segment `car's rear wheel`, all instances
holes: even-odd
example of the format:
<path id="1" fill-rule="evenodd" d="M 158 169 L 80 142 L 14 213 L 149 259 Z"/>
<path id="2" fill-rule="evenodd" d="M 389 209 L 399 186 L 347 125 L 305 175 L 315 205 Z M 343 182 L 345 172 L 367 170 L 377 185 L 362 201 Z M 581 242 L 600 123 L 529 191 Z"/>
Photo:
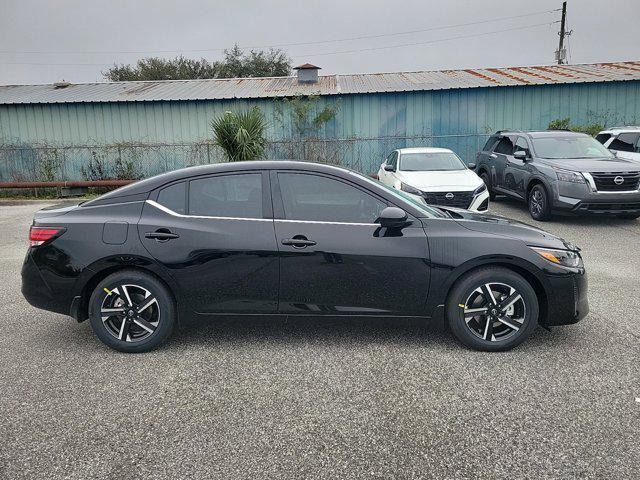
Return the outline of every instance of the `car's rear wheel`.
<path id="1" fill-rule="evenodd" d="M 489 177 L 488 173 L 487 173 L 483 171 L 480 175 L 480 177 L 484 183 L 489 193 L 489 197 L 490 201 L 494 201 L 496 197 L 496 193 L 492 190 L 491 185 L 490 177 Z"/>
<path id="2" fill-rule="evenodd" d="M 110 275 L 97 285 L 92 294 L 89 303 L 89 317 L 92 328 L 97 337 L 111 348 L 124 352 L 145 352 L 158 346 L 170 336 L 176 322 L 176 309 L 172 296 L 165 286 L 155 277 L 136 270 L 126 270 Z"/>
<path id="3" fill-rule="evenodd" d="M 450 292 L 447 305 L 447 316 L 450 329 L 457 339 L 467 346 L 477 350 L 492 351 L 508 350 L 522 343 L 537 326 L 539 308 L 536 294 L 533 288 L 522 276 L 508 269 L 493 267 L 487 267 L 475 271 L 465 276 L 456 283 Z"/>
<path id="4" fill-rule="evenodd" d="M 551 211 L 549 197 L 546 190 L 543 185 L 537 183 L 531 190 L 528 197 L 528 208 L 532 218 L 539 221 L 545 221 L 551 218 Z"/>

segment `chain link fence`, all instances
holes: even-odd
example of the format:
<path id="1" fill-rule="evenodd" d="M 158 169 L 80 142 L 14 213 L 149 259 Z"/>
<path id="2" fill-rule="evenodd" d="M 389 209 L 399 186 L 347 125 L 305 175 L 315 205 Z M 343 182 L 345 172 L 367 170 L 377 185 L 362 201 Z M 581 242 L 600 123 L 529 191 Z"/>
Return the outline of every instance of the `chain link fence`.
<path id="1" fill-rule="evenodd" d="M 0 145 L 0 182 L 126 179 L 137 179 L 184 167 L 222 162 L 226 161 L 223 151 L 211 142 L 178 144 L 144 144 L 124 143 L 109 145 L 54 146 L 46 145 Z M 457 135 L 422 135 L 418 136 L 332 139 L 311 138 L 274 140 L 268 143 L 265 155 L 266 159 L 291 159 L 340 165 L 366 174 L 375 172 L 389 152 L 397 148 L 431 146 L 450 148 L 460 155 L 466 162 L 473 162 L 476 154 L 489 136 L 482 134 L 461 134 Z"/>

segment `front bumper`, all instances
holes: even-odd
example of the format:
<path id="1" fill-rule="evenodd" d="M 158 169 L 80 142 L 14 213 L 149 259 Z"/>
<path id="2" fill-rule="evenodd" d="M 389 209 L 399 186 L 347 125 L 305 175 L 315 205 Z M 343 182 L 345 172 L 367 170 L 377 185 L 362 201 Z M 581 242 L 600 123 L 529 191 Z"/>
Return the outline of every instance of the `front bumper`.
<path id="1" fill-rule="evenodd" d="M 571 273 L 560 275 L 547 275 L 548 286 L 547 293 L 547 312 L 546 317 L 542 319 L 541 323 L 546 326 L 554 326 L 572 324 L 576 323 L 586 316 L 589 312 L 589 306 L 587 294 L 588 286 L 587 274 L 583 268 Z"/>
<path id="2" fill-rule="evenodd" d="M 593 214 L 609 215 L 624 214 L 640 214 L 640 191 L 635 191 L 622 193 L 618 192 L 595 192 L 586 184 L 574 184 L 567 182 L 557 182 L 554 189 L 554 199 L 552 208 L 556 211 L 580 215 Z"/>

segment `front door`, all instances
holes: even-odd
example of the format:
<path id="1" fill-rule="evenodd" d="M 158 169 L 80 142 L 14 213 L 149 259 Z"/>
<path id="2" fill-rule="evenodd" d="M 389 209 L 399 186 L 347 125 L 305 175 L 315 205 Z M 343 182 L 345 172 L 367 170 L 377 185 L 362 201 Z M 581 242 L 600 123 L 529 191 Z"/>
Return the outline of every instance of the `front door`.
<path id="1" fill-rule="evenodd" d="M 164 266 L 179 286 L 182 301 L 196 313 L 264 313 L 275 312 L 277 308 L 278 272 L 278 251 L 275 241 L 269 187 L 268 172 L 243 172 L 202 177 L 176 183 L 152 194 L 144 207 L 138 228 L 141 241 L 150 254 Z"/>
<path id="2" fill-rule="evenodd" d="M 512 192 L 520 197 L 525 198 L 526 183 L 529 173 L 529 164 L 527 160 L 519 159 L 512 155 L 507 157 L 504 176 L 505 182 L 505 187 Z M 525 137 L 519 136 L 515 140 L 515 144 L 513 149 L 514 153 L 517 151 L 523 151 L 527 154 L 527 158 L 531 158 L 530 147 Z"/>
<path id="3" fill-rule="evenodd" d="M 362 188 L 339 178 L 321 174 L 285 171 L 271 173 L 276 237 L 280 251 L 280 292 L 279 311 L 286 313 L 331 314 L 372 314 L 423 315 L 429 287 L 430 269 L 427 239 L 419 220 L 405 229 L 389 232 L 374 223 L 387 202 Z"/>

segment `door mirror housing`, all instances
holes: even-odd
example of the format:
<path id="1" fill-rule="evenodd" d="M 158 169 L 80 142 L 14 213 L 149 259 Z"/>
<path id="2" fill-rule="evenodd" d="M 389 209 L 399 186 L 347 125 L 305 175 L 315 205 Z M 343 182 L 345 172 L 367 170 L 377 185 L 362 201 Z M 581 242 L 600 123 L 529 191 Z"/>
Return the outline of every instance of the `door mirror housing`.
<path id="1" fill-rule="evenodd" d="M 377 222 L 383 227 L 390 228 L 397 228 L 406 226 L 408 221 L 408 215 L 405 211 L 400 208 L 396 207 L 387 207 L 383 209 Z"/>
<path id="2" fill-rule="evenodd" d="M 469 163 L 467 166 L 467 168 L 471 170 L 475 170 L 476 167 L 476 163 Z"/>
<path id="3" fill-rule="evenodd" d="M 385 163 L 384 166 L 384 170 L 390 172 L 394 172 L 397 170 L 391 165 L 389 165 Z"/>
<path id="4" fill-rule="evenodd" d="M 529 158 L 529 155 L 523 150 L 519 150 L 513 153 L 514 158 L 525 161 Z"/>

